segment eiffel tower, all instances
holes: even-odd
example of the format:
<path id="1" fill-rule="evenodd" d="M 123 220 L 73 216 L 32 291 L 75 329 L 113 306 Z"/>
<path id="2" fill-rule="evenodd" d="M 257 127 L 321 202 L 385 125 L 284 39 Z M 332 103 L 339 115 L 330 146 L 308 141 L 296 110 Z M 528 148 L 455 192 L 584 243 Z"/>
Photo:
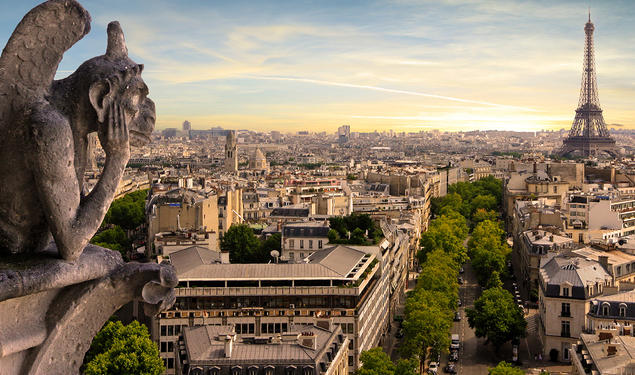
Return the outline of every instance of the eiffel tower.
<path id="1" fill-rule="evenodd" d="M 558 154 L 562 156 L 569 155 L 578 152 L 585 157 L 594 156 L 604 152 L 614 156 L 619 154 L 615 140 L 611 137 L 604 121 L 598 95 L 597 84 L 595 70 L 593 39 L 594 25 L 591 21 L 589 11 L 589 18 L 584 29 L 586 34 L 582 80 L 579 102 L 571 129 Z"/>

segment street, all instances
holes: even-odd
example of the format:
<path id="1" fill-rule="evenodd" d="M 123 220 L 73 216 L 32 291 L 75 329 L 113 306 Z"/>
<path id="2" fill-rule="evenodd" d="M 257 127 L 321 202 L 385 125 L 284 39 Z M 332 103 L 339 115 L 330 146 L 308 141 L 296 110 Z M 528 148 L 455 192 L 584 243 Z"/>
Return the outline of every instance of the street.
<path id="1" fill-rule="evenodd" d="M 488 374 L 488 369 L 495 366 L 501 361 L 512 362 L 512 346 L 510 342 L 503 345 L 497 354 L 491 344 L 485 344 L 486 338 L 476 338 L 474 331 L 469 326 L 465 312 L 466 308 L 473 307 L 475 301 L 480 295 L 480 288 L 474 271 L 469 262 L 464 265 L 464 273 L 460 274 L 464 281 L 459 287 L 459 294 L 462 304 L 458 310 L 461 316 L 461 321 L 453 323 L 452 334 L 459 334 L 461 339 L 461 346 L 459 352 L 459 360 L 456 367 L 458 374 L 473 375 Z M 570 366 L 554 363 L 544 360 L 539 360 L 534 357 L 540 351 L 540 344 L 537 336 L 538 316 L 538 309 L 528 309 L 525 317 L 527 321 L 527 337 L 521 340 L 518 354 L 522 369 L 528 374 L 539 374 L 542 369 L 548 370 L 550 374 L 570 374 Z M 391 322 L 393 326 L 388 338 L 385 342 L 384 349 L 394 362 L 399 358 L 399 344 L 400 340 L 395 337 L 399 325 L 395 322 Z M 417 275 L 413 273 L 408 281 L 407 290 L 413 289 L 416 284 Z M 448 353 L 443 353 L 439 369 L 441 374 L 448 361 Z M 398 314 L 403 314 L 403 306 L 398 306 Z M 510 281 L 508 287 L 508 291 L 511 286 Z"/>

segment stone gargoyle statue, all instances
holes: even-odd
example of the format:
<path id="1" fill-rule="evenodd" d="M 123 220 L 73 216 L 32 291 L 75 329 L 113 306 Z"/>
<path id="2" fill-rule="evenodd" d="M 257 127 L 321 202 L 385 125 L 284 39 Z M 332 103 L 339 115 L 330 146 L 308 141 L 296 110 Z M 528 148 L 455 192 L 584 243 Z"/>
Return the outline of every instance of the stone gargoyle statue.
<path id="1" fill-rule="evenodd" d="M 144 303 L 147 315 L 156 314 L 174 303 L 174 288 L 178 282 L 173 267 L 167 264 L 145 263 L 124 263 L 119 253 L 87 244 L 100 225 L 112 201 L 130 155 L 130 146 L 147 144 L 154 128 L 155 114 L 154 103 L 147 97 L 148 89 L 141 76 L 144 67 L 129 58 L 123 32 L 118 22 L 108 24 L 106 53 L 85 62 L 67 78 L 54 80 L 58 66 L 65 52 L 90 31 L 90 14 L 75 0 L 50 0 L 32 9 L 19 23 L 0 56 L 0 221 L 0 369 L 3 374 L 64 374 L 77 373 L 92 339 L 107 319 L 124 304 L 134 300 Z M 83 179 L 88 157 L 88 134 L 97 133 L 107 158 L 100 179 L 89 195 L 83 195 Z"/>

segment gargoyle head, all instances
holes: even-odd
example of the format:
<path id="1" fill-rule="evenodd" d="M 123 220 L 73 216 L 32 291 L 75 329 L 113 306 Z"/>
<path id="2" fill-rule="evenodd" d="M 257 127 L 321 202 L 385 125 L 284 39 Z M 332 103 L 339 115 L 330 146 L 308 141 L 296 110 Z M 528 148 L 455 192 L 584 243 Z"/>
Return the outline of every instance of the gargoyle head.
<path id="1" fill-rule="evenodd" d="M 106 120 L 112 103 L 118 104 L 123 110 L 125 118 L 129 128 L 130 144 L 134 146 L 141 146 L 150 142 L 150 135 L 154 129 L 155 119 L 155 104 L 147 97 L 149 90 L 141 76 L 143 65 L 136 63 L 129 58 L 123 32 L 118 22 L 114 21 L 108 25 L 108 43 L 105 55 L 99 56 L 84 62 L 73 75 L 77 75 L 81 77 L 80 81 L 86 82 L 83 88 L 88 91 L 88 96 L 90 109 L 94 110 L 93 117 L 98 126 L 103 126 Z"/>

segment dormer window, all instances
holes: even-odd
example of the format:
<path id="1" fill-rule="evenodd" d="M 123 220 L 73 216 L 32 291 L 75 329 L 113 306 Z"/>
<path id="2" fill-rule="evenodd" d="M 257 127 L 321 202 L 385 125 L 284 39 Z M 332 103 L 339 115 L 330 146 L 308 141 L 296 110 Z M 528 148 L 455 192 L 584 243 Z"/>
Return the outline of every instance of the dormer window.
<path id="1" fill-rule="evenodd" d="M 608 303 L 604 303 L 602 306 L 602 315 L 608 316 L 610 313 L 610 305 Z"/>
<path id="2" fill-rule="evenodd" d="M 626 317 L 626 305 L 624 304 L 620 304 L 619 309 L 619 316 L 622 317 Z"/>
<path id="3" fill-rule="evenodd" d="M 562 296 L 565 297 L 569 297 L 569 288 L 567 287 L 562 287 L 561 292 L 562 292 Z"/>

